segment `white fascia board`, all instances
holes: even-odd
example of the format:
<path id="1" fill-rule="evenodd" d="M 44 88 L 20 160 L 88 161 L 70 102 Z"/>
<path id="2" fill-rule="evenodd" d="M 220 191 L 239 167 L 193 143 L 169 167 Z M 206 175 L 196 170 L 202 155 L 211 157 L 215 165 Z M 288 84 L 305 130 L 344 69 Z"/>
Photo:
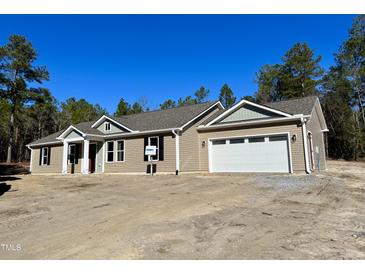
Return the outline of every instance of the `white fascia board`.
<path id="1" fill-rule="evenodd" d="M 136 131 L 129 133 L 121 133 L 105 135 L 89 134 L 86 135 L 86 137 L 90 136 L 91 137 L 100 137 L 104 139 L 112 138 L 117 137 L 128 137 L 132 136 L 145 135 L 157 133 L 168 133 L 173 131 L 171 130 L 180 131 L 183 129 L 179 128 L 170 128 L 168 129 L 155 130 L 145 131 Z"/>
<path id="2" fill-rule="evenodd" d="M 131 132 L 135 132 L 135 131 L 118 122 L 110 117 L 105 115 L 104 115 L 98 119 L 95 123 L 91 125 L 91 128 L 93 128 L 97 126 L 105 120 L 109 120 L 114 123 L 122 127 Z"/>
<path id="3" fill-rule="evenodd" d="M 87 135 L 84 133 L 83 132 L 72 125 L 70 125 L 61 135 L 56 138 L 56 139 L 61 140 L 69 133 L 74 130 L 75 131 L 76 131 L 82 135 L 82 137 L 84 137 Z"/>
<path id="4" fill-rule="evenodd" d="M 30 144 L 26 146 L 29 148 L 37 146 L 49 145 L 54 144 L 62 144 L 62 142 L 60 141 L 51 141 L 49 142 L 40 143 L 34 144 Z"/>
<path id="5" fill-rule="evenodd" d="M 218 105 L 219 106 L 223 109 L 224 109 L 224 106 L 222 105 L 220 101 L 217 102 L 204 111 L 199 114 L 179 128 L 182 130 L 188 125 L 195 120 L 200 117 L 213 108 Z"/>
<path id="6" fill-rule="evenodd" d="M 318 103 L 320 111 L 319 115 L 319 119 L 322 120 L 324 126 L 325 127 L 321 130 L 325 132 L 329 131 L 327 126 L 326 121 L 324 117 L 323 112 L 321 105 L 321 104 L 318 97 L 317 98 L 317 102 L 315 103 Z M 316 107 L 312 108 L 315 109 L 315 108 Z M 312 111 L 313 113 L 313 110 Z"/>
<path id="7" fill-rule="evenodd" d="M 240 102 L 233 106 L 225 112 L 220 115 L 207 124 L 207 126 L 209 126 L 219 120 L 225 117 L 244 104 L 248 104 L 265 110 L 271 112 L 288 117 L 292 117 L 293 115 L 283 112 L 267 107 L 260 104 L 254 103 L 244 99 L 243 98 Z"/>
<path id="8" fill-rule="evenodd" d="M 239 126 L 252 125 L 268 124 L 282 122 L 300 120 L 303 118 L 309 117 L 308 115 L 306 116 L 295 116 L 278 118 L 266 119 L 262 120 L 248 121 L 235 123 L 219 124 L 218 125 L 206 126 L 198 127 L 198 130 L 207 130 L 219 128 L 226 128 Z"/>
<path id="9" fill-rule="evenodd" d="M 281 115 L 285 116 L 286 117 L 292 117 L 293 115 L 288 113 L 277 110 L 263 105 L 251 102 L 243 99 L 244 102 L 245 100 L 245 103 L 251 105 L 268 111 L 271 112 Z"/>

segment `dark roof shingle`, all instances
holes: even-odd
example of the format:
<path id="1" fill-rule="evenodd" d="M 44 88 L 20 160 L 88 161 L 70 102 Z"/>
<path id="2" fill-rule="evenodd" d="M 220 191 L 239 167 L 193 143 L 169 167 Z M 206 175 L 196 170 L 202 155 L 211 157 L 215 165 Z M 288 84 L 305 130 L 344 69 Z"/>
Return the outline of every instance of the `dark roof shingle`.
<path id="1" fill-rule="evenodd" d="M 201 103 L 193 105 L 183 106 L 170 109 L 145 112 L 138 114 L 127 115 L 118 118 L 116 117 L 111 117 L 116 121 L 133 130 L 138 131 L 160 130 L 172 128 L 179 128 L 197 116 L 217 103 L 217 101 L 209 101 L 211 102 Z M 92 121 L 88 122 L 82 122 L 73 126 L 86 134 L 107 135 L 95 128 L 90 127 L 96 121 Z M 61 142 L 56 139 L 65 129 L 62 130 L 43 138 L 30 143 L 29 145 L 35 145 L 50 142 Z"/>
<path id="2" fill-rule="evenodd" d="M 265 103 L 264 105 L 271 108 L 284 112 L 291 114 L 297 114 L 310 115 L 318 97 L 316 96 L 311 96 L 307 97 L 295 99 L 292 99 L 284 101 L 281 101 L 269 103 Z"/>
<path id="3" fill-rule="evenodd" d="M 217 103 L 217 101 L 208 102 L 192 105 L 185 106 L 163 110 L 159 110 L 130 115 L 123 116 L 119 118 L 113 118 L 118 122 L 124 125 L 133 130 L 144 131 L 174 128 L 178 128 L 182 126 L 191 120 L 198 115 L 212 106 Z"/>

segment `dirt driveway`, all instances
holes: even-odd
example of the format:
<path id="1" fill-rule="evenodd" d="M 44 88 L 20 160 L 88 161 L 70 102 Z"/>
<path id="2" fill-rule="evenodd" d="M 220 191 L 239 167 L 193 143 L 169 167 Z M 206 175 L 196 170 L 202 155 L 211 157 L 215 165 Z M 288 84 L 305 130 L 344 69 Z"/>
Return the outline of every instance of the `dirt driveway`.
<path id="1" fill-rule="evenodd" d="M 327 172 L 313 175 L 213 175 L 147 176 L 98 175 L 84 176 L 16 176 L 20 180 L 6 181 L 12 188 L 0 196 L 0 258 L 15 259 L 244 259 L 365 259 L 365 164 L 331 161 Z"/>

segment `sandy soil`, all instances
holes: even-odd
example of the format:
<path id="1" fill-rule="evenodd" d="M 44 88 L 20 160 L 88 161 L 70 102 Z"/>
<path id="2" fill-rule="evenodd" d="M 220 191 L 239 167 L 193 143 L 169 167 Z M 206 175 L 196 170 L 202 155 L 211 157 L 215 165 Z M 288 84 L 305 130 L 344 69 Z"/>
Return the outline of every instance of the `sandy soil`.
<path id="1" fill-rule="evenodd" d="M 213 175 L 145 176 L 102 175 L 79 176 L 42 176 L 22 175 L 16 176 L 19 180 L 6 181 L 12 188 L 0 196 L 0 258 L 5 259 L 365 259 L 365 163 L 329 161 L 329 171 L 312 175 Z"/>

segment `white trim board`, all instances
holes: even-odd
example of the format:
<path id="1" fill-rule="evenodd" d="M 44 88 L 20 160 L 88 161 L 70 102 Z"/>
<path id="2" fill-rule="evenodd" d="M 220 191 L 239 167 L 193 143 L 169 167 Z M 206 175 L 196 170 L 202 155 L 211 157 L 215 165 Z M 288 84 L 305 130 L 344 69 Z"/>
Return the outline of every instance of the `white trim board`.
<path id="1" fill-rule="evenodd" d="M 103 122 L 103 121 L 108 120 L 120 126 L 130 132 L 138 132 L 136 131 L 135 131 L 120 123 L 110 117 L 106 115 L 104 115 L 101 117 L 95 122 L 91 125 L 91 128 L 94 128 Z"/>
<path id="2" fill-rule="evenodd" d="M 223 128 L 227 128 L 241 126 L 255 125 L 266 124 L 282 122 L 293 121 L 298 120 L 299 122 L 301 118 L 306 117 L 310 117 L 308 116 L 292 116 L 290 117 L 274 118 L 258 120 L 251 121 L 247 121 L 231 123 L 227 123 L 214 125 L 208 126 L 200 126 L 196 129 L 201 130 L 207 130 Z"/>
<path id="3" fill-rule="evenodd" d="M 75 127 L 76 126 L 70 125 L 63 133 L 59 135 L 56 139 L 60 140 L 64 139 L 67 135 L 68 134 L 72 132 L 73 130 L 79 133 L 83 137 L 87 136 L 86 135 L 85 133 Z"/>
<path id="4" fill-rule="evenodd" d="M 327 126 L 326 121 L 324 117 L 323 112 L 318 96 L 317 99 L 311 112 L 310 119 L 312 119 L 314 112 L 318 115 L 319 122 L 321 127 L 321 132 L 322 131 L 326 132 L 329 131 Z M 318 103 L 320 111 L 320 113 L 317 112 L 316 107 L 317 103 Z M 322 126 L 323 126 L 325 127 L 322 128 Z"/>
<path id="5" fill-rule="evenodd" d="M 220 103 L 222 102 L 218 101 L 217 102 L 202 112 L 186 123 L 182 126 L 181 125 L 180 130 L 183 130 L 184 128 L 185 127 L 207 112 L 213 108 L 218 105 L 219 106 L 223 109 L 224 109 L 224 106 Z"/>
<path id="6" fill-rule="evenodd" d="M 205 126 L 209 126 L 227 116 L 240 107 L 245 104 L 246 104 L 259 108 L 263 109 L 270 112 L 285 116 L 286 117 L 292 117 L 293 115 L 283 112 L 270 108 L 265 106 L 248 101 L 244 99 L 243 98 L 240 102 L 233 106 L 229 109 L 211 121 Z"/>

